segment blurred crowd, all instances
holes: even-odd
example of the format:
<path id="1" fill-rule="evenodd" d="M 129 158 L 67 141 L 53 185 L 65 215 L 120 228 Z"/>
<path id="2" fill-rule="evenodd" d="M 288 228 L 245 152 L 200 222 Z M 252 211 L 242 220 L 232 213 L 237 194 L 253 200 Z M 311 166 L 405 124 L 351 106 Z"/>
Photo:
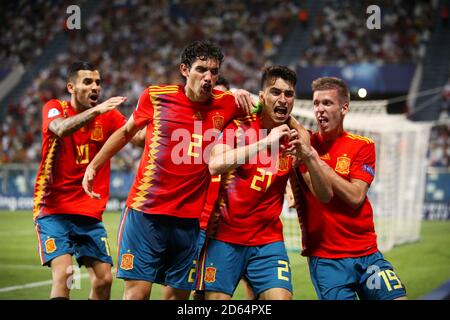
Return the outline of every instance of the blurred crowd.
<path id="1" fill-rule="evenodd" d="M 51 41 L 57 33 L 64 29 L 66 16 L 65 11 L 61 13 L 61 8 L 66 8 L 73 1 L 65 0 L 38 0 L 32 1 L 21 0 L 17 1 L 9 1 L 1 3 L 0 18 L 1 23 L 0 26 L 0 69 L 10 70 L 19 65 L 25 67 L 29 66 L 33 59 L 41 54 L 45 45 Z"/>
<path id="2" fill-rule="evenodd" d="M 328 0 L 321 14 L 317 15 L 313 21 L 313 28 L 310 41 L 306 50 L 298 62 L 300 66 L 319 66 L 331 64 L 344 65 L 354 63 L 368 62 L 383 63 L 398 63 L 416 61 L 424 56 L 426 43 L 430 36 L 430 32 L 433 25 L 433 11 L 438 7 L 438 1 L 420 0 L 403 1 L 399 0 L 382 0 L 376 1 L 368 0 L 356 1 L 348 0 L 338 1 Z M 366 21 L 373 12 L 367 13 L 367 7 L 374 4 L 382 8 L 380 30 L 375 29 L 371 30 L 367 28 Z"/>
<path id="3" fill-rule="evenodd" d="M 445 167 L 450 168 L 450 122 L 449 122 L 433 127 L 431 131 L 430 143 L 429 152 L 429 165 L 433 167 Z"/>
<path id="4" fill-rule="evenodd" d="M 444 86 L 442 92 L 442 103 L 439 117 L 441 120 L 446 119 L 450 119 L 450 77 Z"/>
<path id="5" fill-rule="evenodd" d="M 101 3 L 94 15 L 82 18 L 82 30 L 65 30 L 70 38 L 68 51 L 56 57 L 49 67 L 40 73 L 19 100 L 9 102 L 5 115 L 0 124 L 0 163 L 35 163 L 40 161 L 41 143 L 41 108 L 46 101 L 53 98 L 70 100 L 66 88 L 66 72 L 68 64 L 79 59 L 91 61 L 98 66 L 102 76 L 102 100 L 115 95 L 126 95 L 129 101 L 119 110 L 127 116 L 131 114 L 141 92 L 147 85 L 182 83 L 178 68 L 180 52 L 186 44 L 196 39 L 208 38 L 218 43 L 224 49 L 225 59 L 220 72 L 235 87 L 241 87 L 253 92 L 259 92 L 259 81 L 263 67 L 272 64 L 286 36 L 297 21 L 305 27 L 312 25 L 312 41 L 299 63 L 315 65 L 331 63 L 343 64 L 367 61 L 392 62 L 406 62 L 420 57 L 430 32 L 432 11 L 436 6 L 435 1 L 414 1 L 383 0 L 392 8 L 382 14 L 382 32 L 365 28 L 367 14 L 365 10 L 371 1 L 327 1 L 322 14 L 309 21 L 308 13 L 302 6 L 302 1 L 254 0 L 119 0 Z M 34 57 L 40 54 L 45 46 L 63 28 L 67 14 L 61 7 L 66 8 L 70 3 L 64 0 L 37 0 L 32 2 L 20 1 L 8 3 L 0 13 L 2 19 L 0 47 L 1 67 L 11 67 L 17 64 L 29 65 Z M 449 131 L 448 127 L 433 132 L 432 145 L 430 152 L 430 164 L 449 166 Z M 142 150 L 128 145 L 113 160 L 113 165 L 130 169 L 136 167 Z"/>
<path id="6" fill-rule="evenodd" d="M 53 63 L 34 80 L 33 84 L 19 100 L 9 103 L 7 114 L 1 126 L 0 135 L 1 142 L 0 163 L 17 162 L 37 162 L 40 158 L 40 122 L 42 105 L 51 98 L 68 99 L 65 76 L 68 64 L 76 59 L 89 60 L 98 66 L 102 76 L 102 99 L 116 95 L 126 95 L 129 102 L 120 110 L 129 117 L 142 90 L 150 84 L 165 84 L 182 83 L 178 67 L 182 48 L 191 41 L 202 38 L 208 38 L 218 43 L 224 49 L 225 59 L 221 72 L 234 87 L 242 87 L 256 93 L 259 89 L 260 70 L 267 64 L 271 64 L 284 38 L 296 21 L 298 12 L 296 2 L 281 2 L 277 0 L 214 1 L 194 0 L 179 1 L 175 0 L 130 0 L 126 1 L 102 2 L 96 13 L 83 21 L 82 29 L 69 31 L 70 43 L 68 52 L 58 56 Z M 113 161 L 115 165 L 134 167 L 141 151 L 128 146 Z M 41 52 L 45 43 L 38 43 Z M 49 30 L 56 31 L 52 26 Z"/>

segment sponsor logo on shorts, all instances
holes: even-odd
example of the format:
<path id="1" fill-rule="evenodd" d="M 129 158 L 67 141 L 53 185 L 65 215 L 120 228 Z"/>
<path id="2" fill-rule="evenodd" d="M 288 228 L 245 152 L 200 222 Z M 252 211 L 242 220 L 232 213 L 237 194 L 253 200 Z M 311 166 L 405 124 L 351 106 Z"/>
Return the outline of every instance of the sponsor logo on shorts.
<path id="1" fill-rule="evenodd" d="M 47 254 L 50 254 L 56 251 L 57 247 L 56 246 L 55 240 L 54 238 L 50 238 L 45 241 L 45 250 Z"/>
<path id="2" fill-rule="evenodd" d="M 129 270 L 133 269 L 134 255 L 129 253 L 125 253 L 127 254 L 123 254 L 121 259 L 120 268 L 124 270 Z"/>
<path id="3" fill-rule="evenodd" d="M 204 281 L 210 283 L 215 282 L 216 278 L 216 268 L 214 267 L 207 267 L 205 272 Z"/>

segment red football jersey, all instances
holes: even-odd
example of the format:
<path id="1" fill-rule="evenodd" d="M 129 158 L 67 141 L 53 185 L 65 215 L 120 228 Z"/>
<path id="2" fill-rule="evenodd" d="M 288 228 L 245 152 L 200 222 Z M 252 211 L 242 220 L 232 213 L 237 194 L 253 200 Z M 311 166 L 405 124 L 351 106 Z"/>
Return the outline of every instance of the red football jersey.
<path id="1" fill-rule="evenodd" d="M 316 256 L 326 258 L 335 258 L 356 257 L 371 254 L 377 251 L 376 235 L 374 225 L 372 208 L 367 196 L 361 206 L 357 209 L 352 209 L 335 195 L 329 203 L 325 204 L 321 202 L 306 188 L 306 202 L 305 211 L 300 211 L 300 218 L 303 242 L 303 256 Z M 370 185 L 373 180 L 375 172 L 375 146 L 373 141 L 369 138 L 345 132 L 332 144 L 323 142 L 319 133 L 312 134 L 311 143 L 322 159 L 342 177 L 347 180 L 358 179 L 366 182 Z M 300 166 L 301 171 L 307 170 L 305 166 Z"/>
<path id="2" fill-rule="evenodd" d="M 214 208 L 214 205 L 218 197 L 220 187 L 221 175 L 216 175 L 218 176 L 213 176 L 211 177 L 211 181 L 207 192 L 206 201 L 200 217 L 200 228 L 206 230 L 209 219 L 210 216 Z"/>
<path id="3" fill-rule="evenodd" d="M 212 238 L 231 243 L 251 246 L 262 245 L 283 240 L 282 223 L 280 219 L 284 198 L 284 193 L 292 163 L 291 157 L 279 155 L 274 155 L 272 161 L 267 161 L 269 156 L 262 156 L 262 152 L 244 164 L 226 174 L 222 174 L 219 195 L 208 223 L 207 234 Z M 235 120 L 224 130 L 223 143 L 229 144 L 234 148 L 241 145 L 238 139 L 245 139 L 242 145 L 254 143 L 262 138 L 260 129 L 262 129 L 259 115 L 255 114 L 241 120 Z M 201 225 L 205 226 L 206 215 L 202 218 Z"/>
<path id="4" fill-rule="evenodd" d="M 83 190 L 82 183 L 86 167 L 94 157 L 112 133 L 125 124 L 126 119 L 118 110 L 113 110 L 98 116 L 69 136 L 61 138 L 54 134 L 49 128 L 50 122 L 58 118 L 67 118 L 77 114 L 70 102 L 55 100 L 50 100 L 44 106 L 42 112 L 42 157 L 35 184 L 33 217 L 51 214 L 75 214 L 93 217 L 100 220 L 109 196 L 110 167 L 109 162 L 99 169 L 94 184 L 94 188 L 101 196 L 100 200 L 91 199 Z"/>
<path id="5" fill-rule="evenodd" d="M 229 92 L 223 92 L 214 90 L 210 101 L 203 103 L 193 102 L 185 95 L 183 86 L 175 85 L 151 86 L 142 93 L 133 116 L 137 126 L 146 125 L 146 142 L 139 168 L 127 200 L 127 206 L 145 213 L 170 215 L 185 218 L 200 218 L 205 202 L 208 188 L 211 178 L 207 164 L 211 148 L 225 125 L 233 118 L 236 112 L 236 106 L 234 96 Z"/>

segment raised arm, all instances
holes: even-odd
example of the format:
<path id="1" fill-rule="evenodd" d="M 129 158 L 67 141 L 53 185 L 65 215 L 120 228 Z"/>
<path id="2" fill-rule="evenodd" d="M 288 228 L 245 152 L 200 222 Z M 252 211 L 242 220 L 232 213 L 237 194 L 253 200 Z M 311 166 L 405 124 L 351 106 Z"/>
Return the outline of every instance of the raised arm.
<path id="1" fill-rule="evenodd" d="M 126 97 L 113 97 L 98 105 L 94 107 L 88 109 L 76 115 L 66 118 L 58 118 L 50 122 L 49 126 L 49 130 L 55 134 L 60 137 L 64 137 L 70 135 L 85 125 L 91 120 L 99 115 L 107 112 L 114 109 L 125 101 L 126 101 Z"/>
<path id="2" fill-rule="evenodd" d="M 317 152 L 310 144 L 309 135 L 307 140 L 303 134 L 300 138 L 297 130 L 293 129 L 290 134 L 294 139 L 290 141 L 288 151 L 302 161 L 302 163 L 306 166 L 308 170 L 306 173 L 302 173 L 304 179 L 309 188 L 316 198 L 325 203 L 329 202 L 333 196 L 333 191 L 330 178 L 328 177 L 327 172 L 328 165 L 321 160 Z"/>
<path id="3" fill-rule="evenodd" d="M 100 198 L 99 194 L 93 191 L 93 183 L 97 172 L 100 167 L 104 164 L 114 155 L 126 144 L 130 141 L 135 134 L 141 129 L 135 125 L 133 114 L 129 119 L 126 124 L 114 132 L 109 138 L 87 167 L 83 180 L 82 184 L 85 191 L 90 197 L 99 199 Z"/>
<path id="4" fill-rule="evenodd" d="M 209 164 L 209 170 L 212 175 L 217 175 L 225 173 L 240 166 L 241 165 L 246 163 L 261 151 L 272 145 L 273 142 L 278 141 L 283 137 L 289 137 L 290 134 L 288 125 L 282 125 L 275 128 L 273 128 L 268 136 L 252 144 L 240 147 L 233 148 L 225 144 L 218 144 L 212 149 Z"/>

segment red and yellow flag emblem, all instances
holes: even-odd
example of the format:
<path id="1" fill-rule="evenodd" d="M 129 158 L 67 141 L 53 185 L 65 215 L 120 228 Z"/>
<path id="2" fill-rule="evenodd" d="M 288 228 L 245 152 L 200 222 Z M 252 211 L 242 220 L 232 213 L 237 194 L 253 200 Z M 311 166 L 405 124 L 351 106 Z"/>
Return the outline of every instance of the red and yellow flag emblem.
<path id="1" fill-rule="evenodd" d="M 337 160 L 336 164 L 335 171 L 341 174 L 349 174 L 350 162 L 350 158 L 343 156 L 342 157 L 338 157 Z"/>
<path id="2" fill-rule="evenodd" d="M 103 132 L 102 125 L 98 124 L 96 124 L 95 123 L 94 128 L 91 134 L 91 139 L 95 141 L 99 141 L 103 140 Z"/>
<path id="3" fill-rule="evenodd" d="M 280 154 L 278 161 L 278 171 L 289 171 L 290 167 L 289 165 L 289 161 L 290 157 L 286 155 L 287 156 L 284 156 Z"/>
<path id="4" fill-rule="evenodd" d="M 222 115 L 218 114 L 217 114 L 212 117 L 213 122 L 213 126 L 215 129 L 222 130 L 222 129 L 224 125 L 224 117 Z"/>
<path id="5" fill-rule="evenodd" d="M 54 238 L 50 238 L 45 241 L 45 250 L 47 254 L 50 254 L 57 250 L 56 249 L 56 244 Z"/>
<path id="6" fill-rule="evenodd" d="M 204 278 L 205 282 L 206 282 L 210 283 L 215 282 L 216 272 L 216 268 L 214 267 L 207 267 L 205 271 L 205 275 Z"/>
<path id="7" fill-rule="evenodd" d="M 129 253 L 125 253 L 127 254 L 123 254 L 121 260 L 120 268 L 124 270 L 129 270 L 133 269 L 134 255 Z"/>

